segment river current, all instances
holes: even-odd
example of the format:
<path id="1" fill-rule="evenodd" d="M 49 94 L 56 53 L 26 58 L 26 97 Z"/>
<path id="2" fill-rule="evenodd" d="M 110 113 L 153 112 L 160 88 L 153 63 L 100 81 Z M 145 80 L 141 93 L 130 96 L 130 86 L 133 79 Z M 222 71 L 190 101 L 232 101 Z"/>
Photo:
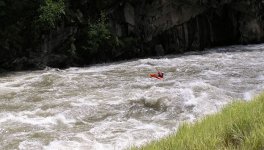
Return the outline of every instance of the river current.
<path id="1" fill-rule="evenodd" d="M 133 145 L 138 146 L 152 140 L 160 138 L 175 132 L 182 122 L 193 122 L 206 115 L 217 112 L 225 105 L 235 100 L 249 100 L 264 89 L 264 44 L 259 45 L 237 46 L 211 49 L 201 52 L 192 52 L 185 54 L 155 58 L 141 59 L 123 62 L 97 65 L 83 68 L 71 68 L 64 70 L 50 68 L 40 71 L 31 71 L 11 73 L 0 76 L 0 149 L 23 149 L 64 150 L 68 149 L 89 150 L 112 150 L 126 149 Z M 148 74 L 156 72 L 155 67 L 166 73 L 164 80 L 149 78 Z"/>

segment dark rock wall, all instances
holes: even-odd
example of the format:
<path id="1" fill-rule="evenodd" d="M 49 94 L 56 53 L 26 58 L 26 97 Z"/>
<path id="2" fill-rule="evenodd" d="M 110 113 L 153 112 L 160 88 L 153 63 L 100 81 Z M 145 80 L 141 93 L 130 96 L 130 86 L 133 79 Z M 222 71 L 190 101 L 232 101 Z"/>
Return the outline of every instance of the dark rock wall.
<path id="1" fill-rule="evenodd" d="M 221 1 L 213 0 L 191 0 L 187 1 L 175 0 L 141 0 L 143 1 L 121 2 L 115 11 L 110 12 L 110 15 L 113 32 L 119 36 L 128 36 L 135 35 L 139 38 L 144 49 L 149 49 L 153 55 L 183 52 L 189 50 L 201 50 L 207 47 L 235 44 L 242 44 L 263 42 L 264 33 L 263 30 L 263 7 L 264 5 L 262 1 L 252 1 L 246 0 L 242 1 L 230 0 Z"/>
<path id="2" fill-rule="evenodd" d="M 240 44 L 259 43 L 264 41 L 264 0 L 169 0 L 111 0 L 107 1 L 77 0 L 65 0 L 66 8 L 66 14 L 58 24 L 55 29 L 48 32 L 38 33 L 31 32 L 31 27 L 30 18 L 21 23 L 17 20 L 22 17 L 13 18 L 14 24 L 6 22 L 0 25 L 0 70 L 11 70 L 40 69 L 46 66 L 62 68 L 72 66 L 80 66 L 92 63 L 97 63 L 152 56 L 159 56 L 176 53 L 181 53 L 192 50 L 202 50 L 205 48 L 235 44 Z M 87 48 L 87 41 L 94 40 L 87 38 L 87 30 L 89 30 L 89 25 L 95 24 L 100 16 L 100 10 L 106 13 L 111 32 L 114 36 L 109 41 L 104 41 L 104 45 L 95 50 Z M 31 12 L 37 13 L 35 6 Z M 7 14 L 7 18 L 0 18 L 0 20 L 9 20 Z M 13 1 L 9 4 L 12 4 L 19 1 Z M 30 10 L 26 6 L 24 10 Z M 82 46 L 86 48 L 82 52 Z M 10 12 L 16 11 L 11 8 Z"/>

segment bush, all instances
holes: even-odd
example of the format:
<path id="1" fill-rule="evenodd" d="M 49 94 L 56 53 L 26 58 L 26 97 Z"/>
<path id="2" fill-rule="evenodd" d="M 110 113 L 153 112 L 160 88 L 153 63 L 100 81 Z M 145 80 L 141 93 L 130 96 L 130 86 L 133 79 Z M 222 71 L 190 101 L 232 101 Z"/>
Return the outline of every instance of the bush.
<path id="1" fill-rule="evenodd" d="M 115 36 L 112 35 L 109 29 L 109 26 L 107 22 L 106 17 L 104 13 L 101 13 L 100 18 L 94 23 L 90 23 L 81 29 L 79 38 L 78 38 L 76 42 L 77 48 L 77 52 L 78 56 L 84 60 L 84 63 L 88 63 L 96 61 L 97 62 L 110 60 L 112 56 L 111 57 L 113 49 L 118 46 L 118 41 L 117 41 Z"/>
<path id="2" fill-rule="evenodd" d="M 108 29 L 108 24 L 106 22 L 106 18 L 104 13 L 101 13 L 101 17 L 96 24 L 91 24 L 87 33 L 88 33 L 88 49 L 97 51 L 100 45 L 104 43 L 102 42 L 109 40 L 111 38 L 111 34 L 109 30 Z"/>
<path id="3" fill-rule="evenodd" d="M 60 0 L 56 1 L 52 0 L 45 0 L 43 5 L 40 6 L 39 11 L 40 13 L 38 21 L 39 22 L 41 27 L 45 27 L 43 28 L 46 29 L 55 28 L 57 23 L 58 23 L 62 16 L 63 15 L 65 15 L 65 7 L 64 0 Z"/>

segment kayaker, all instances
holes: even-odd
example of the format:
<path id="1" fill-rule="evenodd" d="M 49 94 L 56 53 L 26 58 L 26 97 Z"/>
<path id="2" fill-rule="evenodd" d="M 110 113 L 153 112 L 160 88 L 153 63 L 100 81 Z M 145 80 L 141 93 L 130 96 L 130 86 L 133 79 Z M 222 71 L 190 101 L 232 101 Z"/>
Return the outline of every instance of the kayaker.
<path id="1" fill-rule="evenodd" d="M 158 71 L 157 72 L 156 74 L 149 74 L 150 77 L 154 77 L 158 79 L 163 79 L 164 75 L 164 73 L 160 71 L 156 68 L 154 68 Z"/>
<path id="2" fill-rule="evenodd" d="M 158 71 L 157 75 L 158 73 L 158 77 L 163 78 L 164 74 L 163 72 Z"/>

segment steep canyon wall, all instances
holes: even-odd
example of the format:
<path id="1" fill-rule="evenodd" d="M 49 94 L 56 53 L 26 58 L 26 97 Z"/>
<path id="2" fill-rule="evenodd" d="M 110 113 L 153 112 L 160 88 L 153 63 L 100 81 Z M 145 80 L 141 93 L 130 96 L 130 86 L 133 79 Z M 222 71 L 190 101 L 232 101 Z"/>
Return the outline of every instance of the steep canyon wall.
<path id="1" fill-rule="evenodd" d="M 260 43 L 264 41 L 264 1 L 260 0 L 170 0 L 114 0 L 104 1 L 100 0 L 96 1 L 90 0 L 64 0 L 65 4 L 65 14 L 52 30 L 44 31 L 41 29 L 32 30 L 36 28 L 34 19 L 38 18 L 38 5 L 33 2 L 29 5 L 27 0 L 20 1 L 11 1 L 6 4 L 6 9 L 3 9 L 5 13 L 0 19 L 3 23 L 0 29 L 0 70 L 8 70 L 41 69 L 46 66 L 62 68 L 72 66 L 78 66 L 135 58 L 181 53 L 192 50 L 202 50 L 205 48 L 235 44 L 239 44 Z M 107 27 L 97 22 L 100 17 L 100 12 L 104 12 L 106 16 Z M 22 8 L 17 9 L 14 4 Z M 5 3 L 1 3 L 2 8 Z M 23 14 L 25 10 L 29 12 Z"/>

